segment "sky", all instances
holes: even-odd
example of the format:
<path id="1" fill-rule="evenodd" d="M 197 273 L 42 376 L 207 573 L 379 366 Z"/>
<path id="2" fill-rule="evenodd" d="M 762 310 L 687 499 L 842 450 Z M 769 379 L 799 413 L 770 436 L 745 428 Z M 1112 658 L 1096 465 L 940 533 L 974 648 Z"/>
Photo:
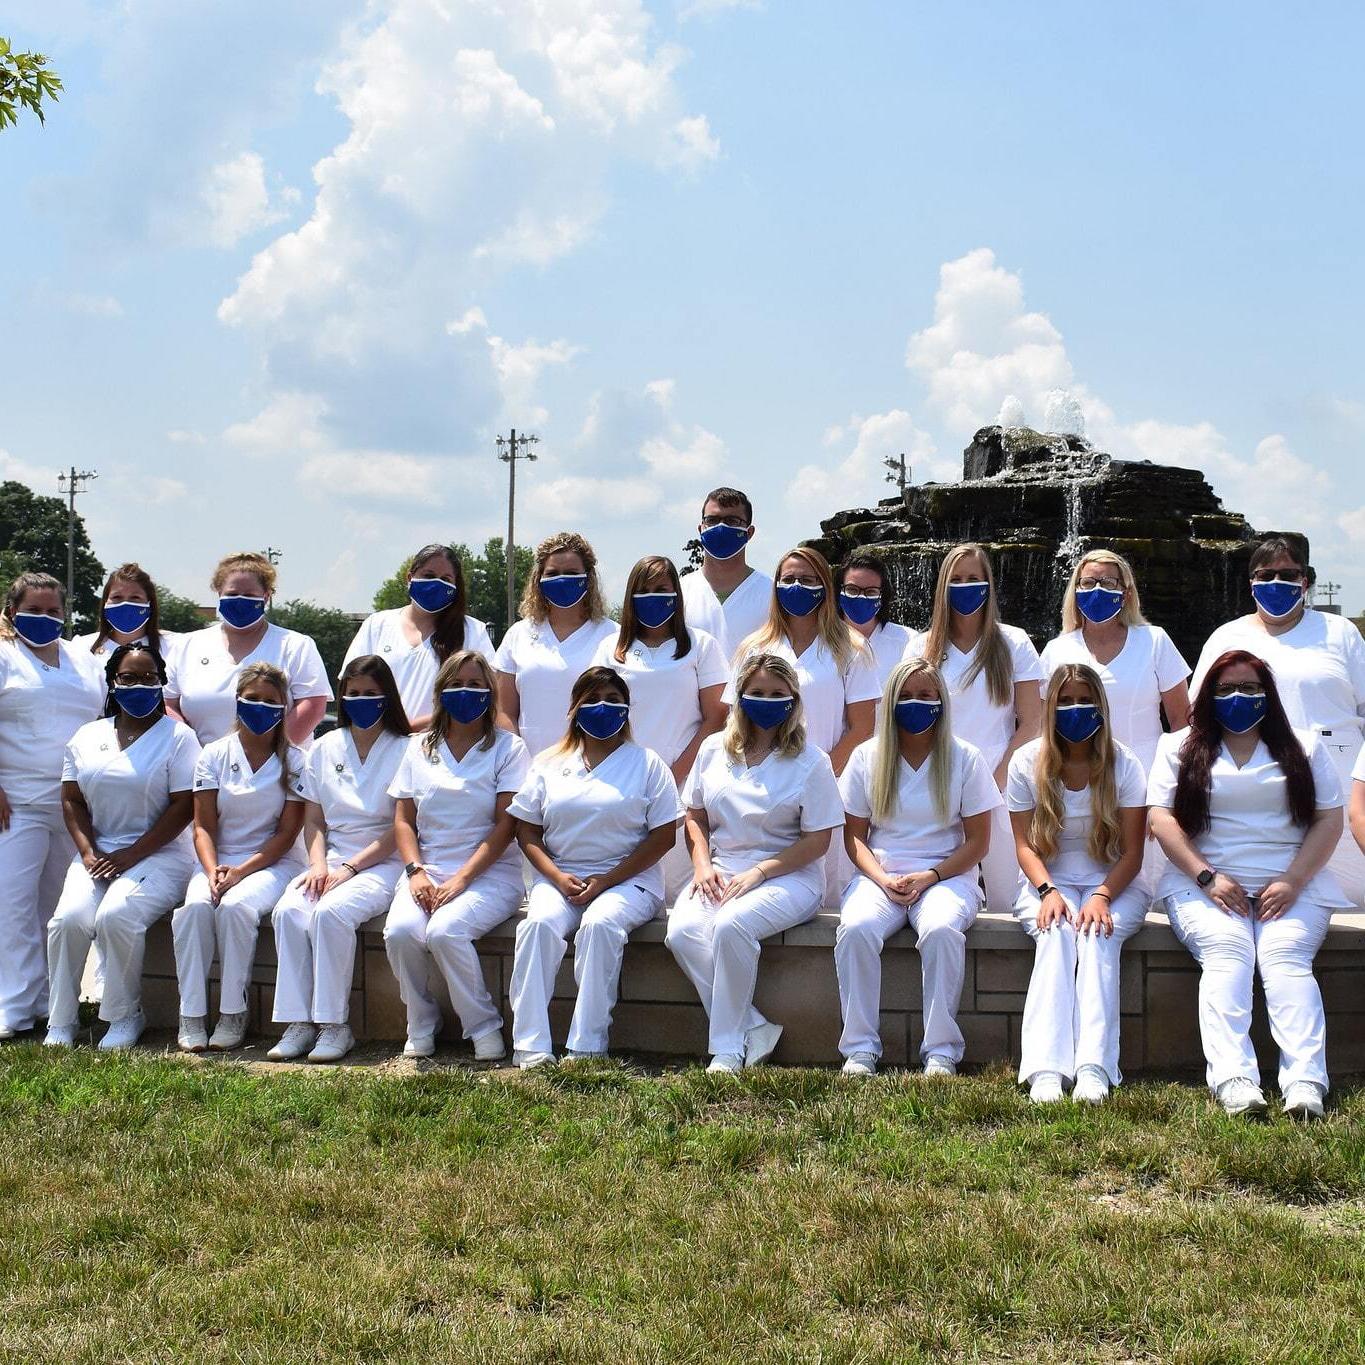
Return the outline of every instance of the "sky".
<path id="1" fill-rule="evenodd" d="M 173 590 L 207 601 L 211 566 L 223 552 L 269 546 L 281 552 L 279 593 L 358 611 L 410 550 L 434 538 L 477 544 L 506 530 L 506 474 L 492 439 L 512 426 L 539 434 L 538 462 L 518 470 L 518 541 L 575 528 L 593 540 L 614 596 L 639 555 L 681 552 L 709 486 L 738 483 L 756 503 L 753 561 L 766 568 L 834 511 L 889 495 L 882 458 L 905 451 L 916 481 L 960 477 L 962 447 L 1004 410 L 1039 427 L 1069 394 L 1093 443 L 1117 456 L 1196 466 L 1252 525 L 1307 532 L 1321 579 L 1342 583 L 1348 611 L 1365 608 L 1365 344 L 1360 223 L 1365 220 L 1365 89 L 1357 77 L 1365 14 L 1358 4 L 931 4 L 870 0 L 8 0 L 4 25 L 16 46 L 48 52 L 67 89 L 46 120 L 0 134 L 7 207 L 0 230 L 0 475 L 56 494 L 56 473 L 72 464 L 100 473 L 79 505 L 105 566 L 134 557 Z"/>

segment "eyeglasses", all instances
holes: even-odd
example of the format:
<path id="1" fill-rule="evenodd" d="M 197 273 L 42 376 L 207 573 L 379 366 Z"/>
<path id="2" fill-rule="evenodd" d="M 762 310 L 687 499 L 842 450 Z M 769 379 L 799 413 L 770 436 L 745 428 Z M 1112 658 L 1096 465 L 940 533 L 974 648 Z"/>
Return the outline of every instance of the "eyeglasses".
<path id="1" fill-rule="evenodd" d="M 120 686 L 154 686 L 158 684 L 159 680 L 155 675 L 121 672 L 114 675 L 114 683 Z"/>
<path id="2" fill-rule="evenodd" d="M 1113 577 L 1097 577 L 1087 576 L 1078 580 L 1077 589 L 1084 591 L 1090 591 L 1098 588 L 1113 591 L 1122 591 L 1124 586 L 1121 580 Z"/>
<path id="3" fill-rule="evenodd" d="M 1268 583 L 1278 581 L 1298 584 L 1303 581 L 1303 571 L 1298 569 L 1282 569 L 1278 570 L 1264 569 L 1258 569 L 1252 573 L 1251 578 L 1254 583 Z"/>
<path id="4" fill-rule="evenodd" d="M 748 529 L 749 521 L 741 514 L 717 514 L 701 517 L 701 525 L 708 528 L 722 525 L 737 529 Z"/>
<path id="5" fill-rule="evenodd" d="M 1260 694 L 1265 690 L 1260 682 L 1243 682 L 1241 683 L 1223 683 L 1215 686 L 1214 695 L 1218 697 L 1229 697 L 1237 695 L 1255 696 Z"/>
<path id="6" fill-rule="evenodd" d="M 846 584 L 839 590 L 843 595 L 853 598 L 861 598 L 872 601 L 880 601 L 882 596 L 881 588 L 861 587 Z"/>
<path id="7" fill-rule="evenodd" d="M 822 586 L 817 576 L 811 575 L 793 576 L 789 575 L 781 577 L 778 581 L 778 586 L 787 587 L 799 585 L 811 588 L 817 588 Z"/>

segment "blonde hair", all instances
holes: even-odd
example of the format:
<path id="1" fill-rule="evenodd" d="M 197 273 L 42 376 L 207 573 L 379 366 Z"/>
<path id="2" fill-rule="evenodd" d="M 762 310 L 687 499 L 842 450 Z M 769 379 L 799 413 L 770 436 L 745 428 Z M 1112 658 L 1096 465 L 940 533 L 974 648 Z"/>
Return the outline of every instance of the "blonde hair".
<path id="1" fill-rule="evenodd" d="M 277 574 L 274 566 L 265 555 L 255 552 L 242 552 L 226 556 L 217 564 L 211 579 L 212 592 L 219 593 L 230 574 L 238 571 L 250 573 L 259 579 L 266 597 L 273 596 L 277 580 Z"/>
<path id="2" fill-rule="evenodd" d="M 434 757 L 445 738 L 451 719 L 445 711 L 441 699 L 442 691 L 455 686 L 458 673 L 465 664 L 472 662 L 477 664 L 484 686 L 490 690 L 490 704 L 483 718 L 481 738 L 477 747 L 486 751 L 494 746 L 496 735 L 495 718 L 496 706 L 496 691 L 492 670 L 484 656 L 473 650 L 460 650 L 448 657 L 441 666 L 434 681 L 432 716 L 422 740 L 422 747 L 428 757 Z"/>
<path id="3" fill-rule="evenodd" d="M 576 553 L 582 561 L 587 577 L 587 593 L 582 601 L 587 607 L 589 619 L 595 621 L 603 619 L 606 615 L 597 572 L 597 558 L 589 542 L 579 534 L 571 532 L 558 532 L 544 539 L 536 548 L 532 570 L 524 589 L 519 608 L 520 618 L 540 623 L 547 619 L 550 606 L 541 589 L 541 581 L 546 562 L 551 555 L 562 552 Z"/>
<path id="4" fill-rule="evenodd" d="M 777 580 L 780 576 L 782 565 L 790 558 L 799 558 L 817 575 L 825 591 L 815 612 L 818 638 L 823 642 L 842 672 L 856 654 L 867 649 L 865 642 L 844 620 L 838 608 L 831 569 L 823 555 L 812 547 L 799 546 L 782 555 L 777 565 L 767 622 L 742 642 L 736 657 L 751 652 L 760 653 L 789 642 L 786 613 L 780 603 L 777 591 Z"/>
<path id="5" fill-rule="evenodd" d="M 943 824 L 949 820 L 953 762 L 953 738 L 951 728 L 951 710 L 948 689 L 937 667 L 924 658 L 904 659 L 893 668 L 883 692 L 874 739 L 875 746 L 870 798 L 873 825 L 882 823 L 896 814 L 898 807 L 901 754 L 899 728 L 895 716 L 895 707 L 905 682 L 912 677 L 925 676 L 937 690 L 942 709 L 936 723 L 929 758 L 930 788 L 937 817 Z"/>
<path id="6" fill-rule="evenodd" d="M 990 701 L 997 706 L 1003 706 L 1013 699 L 1014 681 L 1010 647 L 1001 629 L 996 590 L 990 558 L 984 547 L 976 543 L 962 543 L 949 551 L 941 565 L 935 589 L 930 628 L 924 643 L 924 657 L 937 666 L 943 665 L 950 641 L 949 624 L 950 615 L 949 592 L 951 576 L 959 561 L 971 555 L 979 555 L 984 568 L 984 580 L 989 586 L 981 635 L 975 647 L 972 661 L 960 680 L 964 690 L 978 675 L 985 674 Z"/>
<path id="7" fill-rule="evenodd" d="M 795 703 L 790 714 L 774 731 L 773 751 L 785 757 L 795 757 L 805 748 L 806 737 L 799 681 L 794 668 L 786 659 L 778 655 L 759 652 L 745 658 L 736 672 L 734 682 L 735 702 L 731 707 L 722 736 L 723 749 L 732 759 L 742 760 L 746 746 L 756 738 L 756 728 L 740 704 L 740 699 L 755 674 L 761 670 L 769 672 L 788 687 Z"/>
<path id="8" fill-rule="evenodd" d="M 615 670 L 604 665 L 593 665 L 583 671 L 573 684 L 568 713 L 568 724 L 564 736 L 546 752 L 554 754 L 566 754 L 582 751 L 585 736 L 576 723 L 576 713 L 587 694 L 599 685 L 609 683 L 617 687 L 625 703 L 629 708 L 631 698 L 628 684 L 623 676 Z M 622 743 L 631 743 L 633 738 L 628 713 L 626 723 L 618 735 Z"/>
<path id="9" fill-rule="evenodd" d="M 7 592 L 3 610 L 0 614 L 0 640 L 14 641 L 18 636 L 12 620 L 29 591 L 56 590 L 65 613 L 66 597 L 64 586 L 54 576 L 34 571 L 26 571 L 20 573 L 13 581 Z"/>
<path id="10" fill-rule="evenodd" d="M 1077 585 L 1084 569 L 1088 564 L 1101 563 L 1115 566 L 1126 595 L 1116 619 L 1125 626 L 1136 626 L 1146 624 L 1146 619 L 1142 613 L 1139 594 L 1131 565 L 1124 557 L 1106 547 L 1087 551 L 1076 564 L 1065 591 L 1062 608 L 1062 633 L 1071 633 L 1083 628 L 1084 619 L 1076 603 Z"/>
<path id="11" fill-rule="evenodd" d="M 1089 665 L 1073 663 L 1056 667 L 1048 682 L 1035 769 L 1036 803 L 1029 826 L 1029 842 L 1042 859 L 1047 860 L 1057 852 L 1065 812 L 1061 776 L 1063 753 L 1054 727 L 1060 690 L 1069 682 L 1087 683 L 1103 722 L 1090 742 L 1089 787 L 1091 798 L 1092 828 L 1088 843 L 1089 854 L 1099 863 L 1111 865 L 1123 854 L 1123 841 L 1115 775 L 1115 754 L 1105 690 L 1099 675 Z"/>
<path id="12" fill-rule="evenodd" d="M 300 774 L 288 772 L 288 755 L 292 746 L 288 739 L 285 722 L 290 709 L 290 686 L 288 677 L 281 669 L 267 662 L 255 662 L 243 666 L 239 672 L 236 683 L 235 696 L 239 699 L 247 686 L 254 682 L 264 682 L 275 688 L 286 709 L 276 729 L 273 750 L 279 761 L 281 773 L 281 783 L 287 790 L 291 781 L 297 779 Z M 236 723 L 239 734 L 242 725 L 239 719 Z"/>

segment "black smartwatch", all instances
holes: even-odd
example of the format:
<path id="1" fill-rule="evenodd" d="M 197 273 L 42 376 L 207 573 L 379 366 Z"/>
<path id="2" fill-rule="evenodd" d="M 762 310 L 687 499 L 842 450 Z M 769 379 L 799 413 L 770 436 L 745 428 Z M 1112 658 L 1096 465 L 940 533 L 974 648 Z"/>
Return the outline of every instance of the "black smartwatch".
<path id="1" fill-rule="evenodd" d="M 1207 867 L 1196 876 L 1196 882 L 1200 889 L 1206 889 L 1215 879 L 1216 873 L 1211 869 Z"/>
<path id="2" fill-rule="evenodd" d="M 419 872 L 424 870 L 423 865 L 417 862 L 411 862 L 406 865 L 404 870 L 407 877 L 410 878 Z"/>
<path id="3" fill-rule="evenodd" d="M 1034 888 L 1038 896 L 1040 901 L 1048 894 L 1056 890 L 1055 886 L 1045 881 Z"/>

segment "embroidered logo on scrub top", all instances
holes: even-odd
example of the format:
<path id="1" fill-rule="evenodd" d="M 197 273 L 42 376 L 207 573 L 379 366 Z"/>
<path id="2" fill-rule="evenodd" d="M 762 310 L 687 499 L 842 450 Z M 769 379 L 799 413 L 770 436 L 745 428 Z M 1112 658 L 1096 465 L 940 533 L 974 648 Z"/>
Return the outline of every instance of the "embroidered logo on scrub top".
<path id="1" fill-rule="evenodd" d="M 342 761 L 335 764 L 335 771 L 339 774 L 344 773 L 345 769 L 345 765 Z"/>
<path id="2" fill-rule="evenodd" d="M 382 645 L 382 652 L 387 654 L 391 652 L 392 646 L 388 644 Z"/>
<path id="3" fill-rule="evenodd" d="M 208 657 L 202 657 L 200 663 L 201 661 L 201 666 L 208 666 L 210 661 Z"/>
<path id="4" fill-rule="evenodd" d="M 107 752 L 110 746 L 106 743 L 102 743 L 100 746 L 100 752 Z"/>
<path id="5" fill-rule="evenodd" d="M 230 771 L 235 774 L 240 772 L 240 766 L 237 762 L 233 762 L 230 767 Z"/>

